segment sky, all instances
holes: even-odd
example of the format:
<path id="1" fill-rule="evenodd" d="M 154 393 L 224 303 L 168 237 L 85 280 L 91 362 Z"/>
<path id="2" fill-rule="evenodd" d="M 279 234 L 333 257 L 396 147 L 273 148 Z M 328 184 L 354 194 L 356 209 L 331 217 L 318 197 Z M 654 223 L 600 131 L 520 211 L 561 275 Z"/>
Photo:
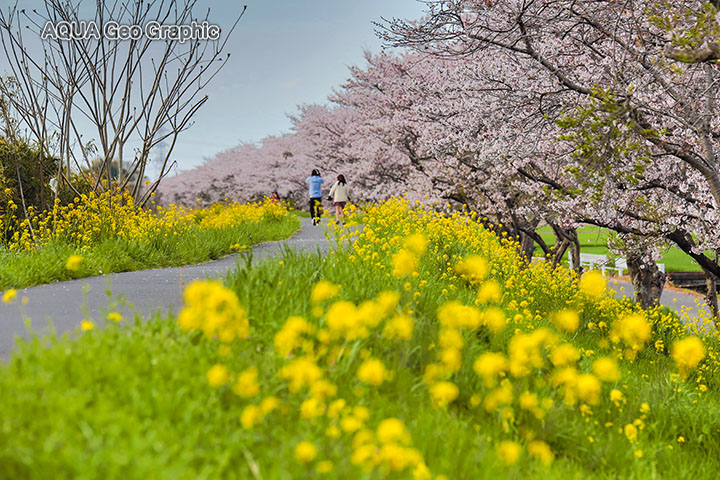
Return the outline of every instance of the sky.
<path id="1" fill-rule="evenodd" d="M 209 21 L 228 29 L 240 13 L 243 3 L 247 4 L 247 10 L 230 38 L 227 49 L 231 54 L 229 62 L 207 88 L 208 101 L 195 116 L 195 124 L 181 135 L 173 154 L 180 171 L 198 165 L 218 152 L 235 146 L 242 142 L 258 141 L 264 137 L 290 131 L 290 122 L 286 115 L 296 112 L 297 105 L 308 103 L 325 103 L 331 89 L 348 79 L 348 66 L 364 64 L 363 51 L 380 52 L 383 43 L 376 37 L 374 21 L 394 17 L 414 19 L 422 15 L 423 4 L 415 0 L 249 0 L 245 2 L 198 0 L 198 11 L 210 10 Z M 42 4 L 42 0 L 21 0 L 21 5 L 26 8 Z M 0 57 L 0 73 L 7 74 L 5 59 Z M 15 0 L 0 0 L 0 6 L 4 9 Z M 85 6 L 95 3 L 86 1 Z"/>

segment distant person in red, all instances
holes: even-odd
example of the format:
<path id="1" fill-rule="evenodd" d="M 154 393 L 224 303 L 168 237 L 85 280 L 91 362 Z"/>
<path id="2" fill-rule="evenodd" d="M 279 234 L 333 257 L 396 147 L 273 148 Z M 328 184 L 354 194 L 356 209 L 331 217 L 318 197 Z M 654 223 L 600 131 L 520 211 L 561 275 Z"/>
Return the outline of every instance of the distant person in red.
<path id="1" fill-rule="evenodd" d="M 279 203 L 281 199 L 277 191 L 275 190 L 274 190 L 271 195 L 270 200 L 274 202 Z"/>
<path id="2" fill-rule="evenodd" d="M 329 198 L 335 207 L 336 219 L 336 223 L 340 223 L 341 215 L 343 219 L 342 223 L 345 224 L 344 207 L 349 200 L 349 190 L 344 176 L 341 174 L 337 176 L 337 180 L 330 189 Z"/>

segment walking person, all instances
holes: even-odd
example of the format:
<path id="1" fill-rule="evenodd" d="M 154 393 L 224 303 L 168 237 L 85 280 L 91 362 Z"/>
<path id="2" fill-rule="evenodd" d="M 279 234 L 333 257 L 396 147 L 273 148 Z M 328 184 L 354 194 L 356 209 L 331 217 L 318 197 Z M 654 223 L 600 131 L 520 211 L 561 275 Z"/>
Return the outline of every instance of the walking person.
<path id="1" fill-rule="evenodd" d="M 306 178 L 306 182 L 309 186 L 310 208 L 310 213 L 312 220 L 314 226 L 320 223 L 320 219 L 322 204 L 322 198 L 321 187 L 324 180 L 320 175 L 319 170 L 313 169 L 310 177 Z"/>
<path id="2" fill-rule="evenodd" d="M 342 223 L 345 224 L 344 208 L 349 199 L 349 189 L 344 176 L 341 174 L 337 176 L 337 180 L 331 188 L 329 195 L 335 207 L 336 223 L 340 224 L 340 215 L 343 219 Z"/>

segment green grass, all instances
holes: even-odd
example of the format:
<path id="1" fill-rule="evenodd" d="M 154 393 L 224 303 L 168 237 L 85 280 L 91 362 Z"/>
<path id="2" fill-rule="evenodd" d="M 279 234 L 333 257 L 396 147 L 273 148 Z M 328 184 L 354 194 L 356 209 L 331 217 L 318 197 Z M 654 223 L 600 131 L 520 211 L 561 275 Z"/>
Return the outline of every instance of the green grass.
<path id="1" fill-rule="evenodd" d="M 611 255 L 607 246 L 608 237 L 610 233 L 609 230 L 592 226 L 585 226 L 578 229 L 578 237 L 582 253 Z M 674 247 L 670 247 L 662 254 L 661 259 L 657 261 L 664 264 L 666 272 L 701 272 L 702 270 L 695 260 L 679 249 Z M 550 227 L 541 227 L 537 231 L 549 247 L 555 244 L 555 238 Z M 535 256 L 542 256 L 542 250 L 536 246 Z M 567 252 L 563 257 L 564 262 L 569 261 Z"/>
<path id="2" fill-rule="evenodd" d="M 12 253 L 5 249 L 0 249 L 0 290 L 11 288 L 20 288 L 47 283 L 110 273 L 194 264 L 220 258 L 233 252 L 231 245 L 249 246 L 266 241 L 283 239 L 293 234 L 301 226 L 299 221 L 293 214 L 278 218 L 266 218 L 256 222 L 241 222 L 226 228 L 210 229 L 192 229 L 182 235 L 140 240 L 117 238 L 106 239 L 86 252 L 80 252 L 65 243 L 56 241 L 36 252 L 28 253 Z M 84 259 L 78 271 L 70 271 L 65 268 L 68 257 L 79 253 Z"/>
<path id="3" fill-rule="evenodd" d="M 370 265 L 350 261 L 346 252 L 339 250 L 325 258 L 286 251 L 282 258 L 241 266 L 224 280 L 248 311 L 252 337 L 234 343 L 230 359 L 220 358 L 217 343 L 198 333 L 182 332 L 173 316 L 160 316 L 119 326 L 115 324 L 71 337 L 22 342 L 7 365 L 0 368 L 0 478 L 42 479 L 47 478 L 197 479 L 208 478 L 383 478 L 380 470 L 366 473 L 350 463 L 352 437 L 346 434 L 337 439 L 326 436 L 329 419 L 301 420 L 297 413 L 305 394 L 290 394 L 276 374 L 287 361 L 273 353 L 273 336 L 291 314 L 313 319 L 310 289 L 320 278 L 342 283 L 341 299 L 359 303 L 385 290 L 403 290 L 403 281 L 381 274 Z M 412 435 L 412 445 L 420 451 L 432 472 L 454 479 L 679 478 L 715 479 L 720 465 L 720 396 L 714 388 L 700 398 L 691 387 L 677 393 L 667 374 L 673 370 L 671 358 L 648 349 L 633 363 L 623 365 L 623 378 L 617 386 L 625 391 L 629 401 L 619 409 L 598 407 L 587 418 L 559 401 L 542 422 L 534 422 L 534 433 L 549 442 L 558 459 L 547 469 L 525 454 L 515 466 L 505 467 L 498 459 L 494 447 L 499 439 L 522 434 L 517 425 L 505 426 L 499 415 L 468 407 L 467 391 L 448 409 L 432 407 L 421 379 L 423 366 L 434 354 L 437 308 L 451 298 L 470 305 L 476 293 L 466 286 L 445 279 L 432 258 L 420 268 L 420 276 L 429 283 L 414 306 L 415 332 L 411 342 L 396 344 L 371 335 L 368 339 L 345 343 L 346 359 L 327 372 L 338 388 L 337 397 L 370 408 L 369 428 L 375 428 L 381 418 L 402 418 Z M 288 409 L 270 414 L 261 425 L 247 431 L 239 424 L 244 407 L 255 401 L 236 397 L 228 386 L 214 391 L 207 384 L 206 373 L 213 364 L 224 362 L 234 371 L 258 365 L 263 396 L 276 395 Z M 366 350 L 396 371 L 393 381 L 376 388 L 359 385 L 354 374 Z M 335 469 L 323 477 L 292 459 L 295 445 L 308 438 L 319 447 L 319 459 L 332 459 Z M 641 434 L 642 461 L 633 456 L 633 448 L 616 429 L 639 418 L 641 401 L 652 405 Z M 527 296 L 535 299 L 533 307 L 544 313 L 564 306 L 568 293 L 527 284 Z M 470 359 L 499 343 L 483 330 L 465 335 Z M 577 345 L 593 349 L 598 335 L 584 327 L 571 340 Z M 613 321 L 612 314 L 587 305 L 582 321 Z M 456 383 L 479 383 L 469 361 L 457 375 Z M 580 369 L 589 371 L 591 359 L 582 359 Z M 553 394 L 547 385 L 538 387 L 543 395 Z M 389 478 L 413 478 L 409 471 Z M 688 440 L 681 445 L 676 440 L 680 434 Z"/>

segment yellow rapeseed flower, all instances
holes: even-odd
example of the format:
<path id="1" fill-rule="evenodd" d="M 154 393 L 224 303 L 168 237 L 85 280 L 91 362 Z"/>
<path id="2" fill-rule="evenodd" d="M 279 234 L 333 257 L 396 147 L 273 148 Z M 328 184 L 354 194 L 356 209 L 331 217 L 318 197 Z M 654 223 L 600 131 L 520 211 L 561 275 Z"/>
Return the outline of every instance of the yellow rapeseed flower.
<path id="1" fill-rule="evenodd" d="M 538 399 L 537 394 L 526 391 L 520 395 L 519 400 L 519 404 L 522 409 L 529 410 L 533 410 L 538 404 Z"/>
<path id="2" fill-rule="evenodd" d="M 437 313 L 438 320 L 443 327 L 452 328 L 464 328 L 473 329 L 478 327 L 481 323 L 482 318 L 481 313 L 478 309 L 470 306 L 463 305 L 456 301 L 452 300 L 439 307 Z"/>
<path id="3" fill-rule="evenodd" d="M 471 283 L 475 284 L 481 282 L 486 276 L 489 270 L 488 263 L 486 259 L 478 255 L 469 255 L 455 265 L 455 272 L 463 277 Z"/>
<path id="4" fill-rule="evenodd" d="M 532 441 L 527 446 L 527 450 L 530 455 L 538 459 L 543 465 L 547 466 L 551 465 L 554 460 L 555 456 L 549 446 L 545 442 L 539 441 Z"/>
<path id="5" fill-rule="evenodd" d="M 228 383 L 229 379 L 229 373 L 227 369 L 224 365 L 217 364 L 211 367 L 207 374 L 207 380 L 211 387 L 216 388 L 220 387 Z"/>
<path id="6" fill-rule="evenodd" d="M 499 459 L 507 466 L 511 466 L 515 464 L 519 459 L 522 452 L 522 447 L 517 443 L 513 441 L 503 441 L 498 444 L 497 450 L 497 454 Z"/>
<path id="7" fill-rule="evenodd" d="M 4 292 L 4 293 L 2 297 L 2 301 L 7 304 L 11 303 L 17 296 L 17 290 L 13 289 L 9 289 Z"/>
<path id="8" fill-rule="evenodd" d="M 452 349 L 461 350 L 464 345 L 464 339 L 462 335 L 459 330 L 455 329 L 449 329 L 445 328 L 440 330 L 439 335 L 438 342 L 441 348 L 446 349 Z"/>
<path id="9" fill-rule="evenodd" d="M 276 397 L 270 396 L 263 399 L 260 404 L 260 409 L 263 415 L 266 415 L 270 413 L 280 406 L 280 400 Z"/>
<path id="10" fill-rule="evenodd" d="M 607 282 L 602 273 L 596 270 L 591 270 L 583 274 L 579 284 L 580 291 L 590 298 L 598 299 L 605 295 L 606 291 Z"/>
<path id="11" fill-rule="evenodd" d="M 402 248 L 393 258 L 393 275 L 398 278 L 402 278 L 411 274 L 418 269 L 419 263 L 417 257 L 411 251 Z"/>
<path id="12" fill-rule="evenodd" d="M 610 391 L 610 399 L 616 406 L 620 406 L 621 402 L 623 404 L 627 402 L 624 395 L 620 390 L 614 389 Z"/>
<path id="13" fill-rule="evenodd" d="M 303 401 L 300 407 L 300 417 L 304 419 L 312 419 L 320 416 L 324 414 L 326 409 L 325 405 L 322 401 L 315 397 L 311 397 Z"/>
<path id="14" fill-rule="evenodd" d="M 313 303 L 319 303 L 336 296 L 340 293 L 341 286 L 332 283 L 326 280 L 321 280 L 313 286 L 311 293 L 311 299 Z"/>
<path id="15" fill-rule="evenodd" d="M 625 317 L 615 322 L 610 335 L 612 341 L 616 343 L 622 340 L 632 351 L 639 351 L 650 338 L 652 331 L 652 327 L 643 314 L 637 313 Z"/>
<path id="16" fill-rule="evenodd" d="M 298 462 L 303 463 L 307 463 L 312 462 L 316 458 L 317 454 L 317 450 L 316 446 L 312 443 L 308 441 L 301 441 L 296 447 L 294 452 L 295 458 Z"/>
<path id="17" fill-rule="evenodd" d="M 383 332 L 383 337 L 393 340 L 407 340 L 411 338 L 413 333 L 414 322 L 412 318 L 405 314 L 399 314 L 389 320 Z"/>
<path id="18" fill-rule="evenodd" d="M 377 303 L 381 310 L 383 315 L 387 315 L 391 313 L 397 306 L 400 300 L 400 294 L 395 291 L 383 291 L 378 295 L 377 299 Z"/>
<path id="19" fill-rule="evenodd" d="M 260 391 L 260 387 L 257 381 L 258 373 L 257 367 L 252 366 L 239 374 L 233 388 L 233 392 L 242 397 L 246 398 L 250 398 L 258 395 Z"/>
<path id="20" fill-rule="evenodd" d="M 550 360 L 554 366 L 560 368 L 575 364 L 580 357 L 580 353 L 572 344 L 564 343 L 554 348 L 550 356 Z"/>
<path id="21" fill-rule="evenodd" d="M 485 352 L 478 357 L 474 363 L 473 366 L 474 371 L 482 378 L 487 387 L 492 387 L 496 385 L 498 376 L 507 371 L 508 365 L 507 359 L 500 353 L 492 352 Z"/>
<path id="22" fill-rule="evenodd" d="M 390 373 L 379 359 L 373 358 L 369 358 L 360 365 L 357 371 L 357 378 L 361 381 L 376 386 L 380 385 L 389 378 Z"/>
<path id="23" fill-rule="evenodd" d="M 455 372 L 459 371 L 462 365 L 462 355 L 459 349 L 452 348 L 448 348 L 440 351 L 439 354 L 439 358 L 441 362 L 446 368 L 447 372 Z"/>
<path id="24" fill-rule="evenodd" d="M 376 434 L 378 440 L 381 444 L 394 443 L 409 444 L 411 440 L 410 434 L 402 421 L 396 418 L 389 418 L 382 420 L 378 426 Z"/>
<path id="25" fill-rule="evenodd" d="M 503 310 L 497 307 L 491 307 L 483 312 L 483 321 L 492 332 L 497 334 L 501 332 L 504 328 L 506 324 L 506 319 L 505 314 Z"/>
<path id="26" fill-rule="evenodd" d="M 478 295 L 477 296 L 479 303 L 499 303 L 502 298 L 502 288 L 498 282 L 494 279 L 490 279 L 482 284 L 478 291 Z"/>
<path id="27" fill-rule="evenodd" d="M 434 406 L 443 407 L 454 401 L 457 397 L 459 393 L 459 389 L 454 383 L 446 381 L 436 383 L 430 387 L 430 393 Z"/>
<path id="28" fill-rule="evenodd" d="M 678 368 L 681 377 L 687 378 L 689 372 L 696 368 L 701 361 L 705 358 L 705 346 L 699 338 L 694 336 L 689 336 L 673 343 L 672 350 L 672 356 Z"/>
<path id="29" fill-rule="evenodd" d="M 623 430 L 624 434 L 630 442 L 630 443 L 634 443 L 637 442 L 638 432 L 638 431 L 637 427 L 632 424 L 627 424 L 624 428 Z"/>
<path id="30" fill-rule="evenodd" d="M 226 287 L 221 282 L 214 280 L 197 280 L 190 283 L 183 292 L 184 305 L 178 315 L 178 322 L 181 328 L 185 330 L 201 329 L 207 337 L 212 339 L 216 338 L 225 343 L 230 343 L 236 339 L 243 339 L 248 337 L 250 333 L 247 315 L 234 292 Z"/>
<path id="31" fill-rule="evenodd" d="M 594 361 L 592 367 L 594 374 L 603 381 L 608 382 L 617 382 L 621 376 L 620 370 L 615 359 L 608 357 L 603 357 Z"/>
<path id="32" fill-rule="evenodd" d="M 330 473 L 333 469 L 333 463 L 328 460 L 319 461 L 316 467 L 316 471 L 321 474 L 323 474 Z"/>
<path id="33" fill-rule="evenodd" d="M 600 381 L 593 374 L 582 374 L 577 377 L 577 387 L 578 397 L 585 402 L 591 405 L 595 405 L 599 402 L 602 387 Z"/>
<path id="34" fill-rule="evenodd" d="M 555 314 L 555 323 L 559 329 L 572 333 L 576 331 L 579 325 L 579 317 L 576 311 L 569 310 L 561 310 Z"/>
<path id="35" fill-rule="evenodd" d="M 310 386 L 319 380 L 322 376 L 322 370 L 311 357 L 298 357 L 282 367 L 278 373 L 278 377 L 289 381 L 288 389 L 293 393 L 297 392 L 302 388 L 306 386 Z"/>
<path id="36" fill-rule="evenodd" d="M 83 257 L 78 255 L 71 255 L 67 260 L 65 267 L 66 269 L 72 271 L 78 271 L 83 260 Z"/>
<path id="37" fill-rule="evenodd" d="M 418 257 L 423 255 L 426 249 L 428 241 L 424 235 L 420 234 L 414 234 L 407 237 L 404 242 L 404 247 L 413 253 Z"/>
<path id="38" fill-rule="evenodd" d="M 486 396 L 484 400 L 483 405 L 486 411 L 491 412 L 495 410 L 500 406 L 510 404 L 513 399 L 512 385 L 506 380 L 501 385 L 501 386 L 493 390 L 488 394 Z"/>
<path id="39" fill-rule="evenodd" d="M 261 421 L 263 417 L 263 412 L 259 406 L 251 404 L 245 407 L 242 412 L 240 418 L 240 422 L 243 428 L 247 430 L 251 429 Z"/>

